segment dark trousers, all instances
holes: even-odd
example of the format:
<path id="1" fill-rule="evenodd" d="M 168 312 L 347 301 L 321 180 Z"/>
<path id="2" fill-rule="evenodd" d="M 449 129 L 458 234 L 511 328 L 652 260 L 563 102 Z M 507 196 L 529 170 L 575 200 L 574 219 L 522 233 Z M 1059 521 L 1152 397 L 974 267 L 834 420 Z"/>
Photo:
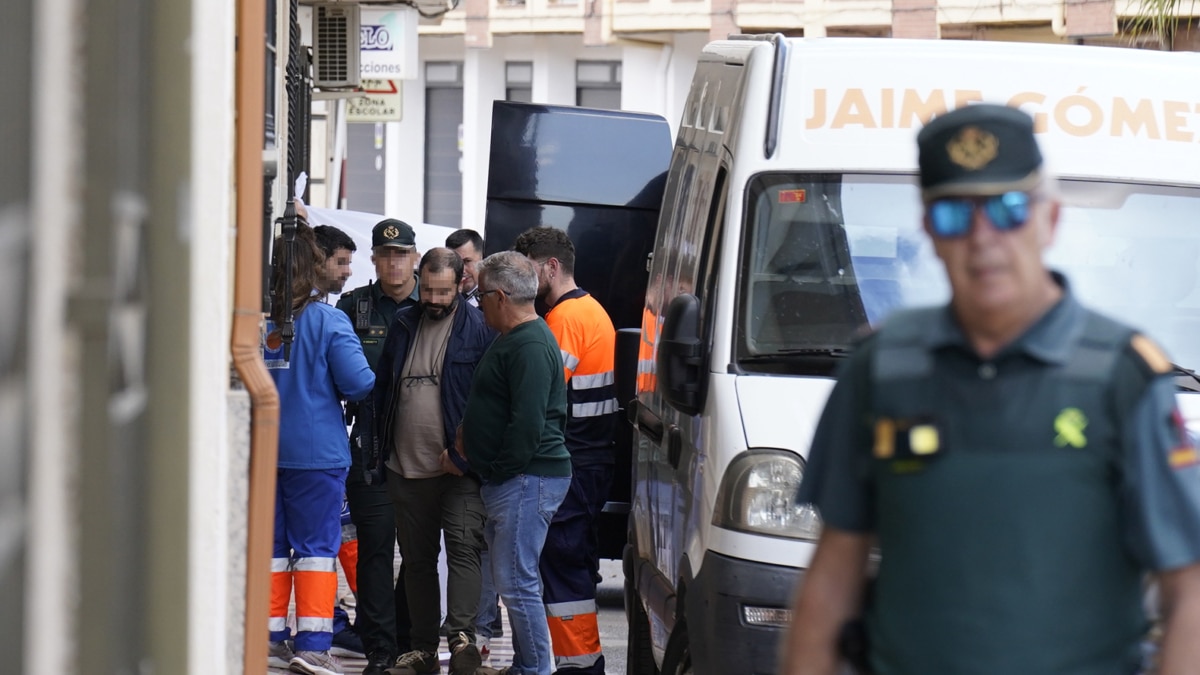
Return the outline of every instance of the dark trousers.
<path id="1" fill-rule="evenodd" d="M 475 618 L 481 589 L 480 552 L 483 542 L 484 509 L 478 480 L 472 476 L 445 475 L 420 479 L 408 479 L 389 471 L 387 484 L 394 504 L 400 542 L 405 554 L 405 583 L 412 622 L 412 649 L 436 653 L 441 639 L 439 634 L 441 606 L 438 560 L 443 534 L 445 539 L 448 572 L 446 622 L 453 640 L 461 632 L 474 643 Z"/>
<path id="2" fill-rule="evenodd" d="M 600 649 L 595 603 L 598 574 L 598 539 L 597 520 L 610 491 L 614 469 L 612 465 L 573 465 L 570 489 L 552 519 L 541 556 L 539 566 L 552 636 L 567 635 L 569 646 L 554 644 L 556 672 L 563 673 L 603 675 L 605 666 Z M 576 618 L 570 622 L 559 622 L 557 618 L 563 606 Z"/>
<path id="3" fill-rule="evenodd" d="M 365 485 L 361 471 L 352 466 L 347 480 L 346 491 L 352 520 L 357 531 L 359 544 L 357 606 L 355 627 L 368 654 L 381 651 L 395 656 L 409 651 L 411 624 L 409 619 L 407 597 L 403 583 L 398 583 L 394 573 L 394 550 L 397 540 L 393 505 L 386 485 Z"/>

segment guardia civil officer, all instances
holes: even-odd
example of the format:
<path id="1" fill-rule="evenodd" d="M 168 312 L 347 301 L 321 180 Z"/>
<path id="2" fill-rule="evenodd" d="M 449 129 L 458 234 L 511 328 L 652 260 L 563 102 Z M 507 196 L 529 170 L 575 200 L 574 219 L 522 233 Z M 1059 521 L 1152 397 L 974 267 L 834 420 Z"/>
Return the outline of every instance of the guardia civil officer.
<path id="1" fill-rule="evenodd" d="M 1147 628 L 1140 597 L 1144 572 L 1156 576 L 1167 604 L 1161 673 L 1197 672 L 1200 658 L 1200 465 L 1176 409 L 1171 362 L 1148 337 L 1081 306 L 1064 277 L 1045 268 L 1041 255 L 1053 240 L 1061 207 L 1043 168 L 1030 117 L 1014 108 L 977 104 L 939 116 L 920 131 L 918 142 L 924 225 L 951 284 L 950 305 L 899 313 L 857 349 L 840 374 L 815 436 L 799 499 L 816 504 L 826 524 L 810 567 L 800 585 L 783 658 L 787 675 L 838 672 L 838 634 L 864 607 L 869 549 L 877 544 L 882 558 L 864 611 L 868 670 L 876 674 L 1133 674 L 1142 667 L 1138 644 Z"/>
<path id="2" fill-rule="evenodd" d="M 380 675 L 393 666 L 398 655 L 410 650 L 410 622 L 404 585 L 393 577 L 393 558 L 397 539 L 393 505 L 385 483 L 382 453 L 376 448 L 363 448 L 360 440 L 364 424 L 369 427 L 368 414 L 357 415 L 352 436 L 352 462 L 345 486 L 351 517 L 358 534 L 358 581 L 356 626 L 369 661 L 363 672 L 369 675 Z M 399 309 L 417 305 L 419 301 L 418 284 L 415 270 L 418 259 L 413 228 L 399 219 L 385 219 L 373 227 L 371 259 L 375 267 L 376 280 L 342 295 L 335 306 L 349 317 L 372 371 L 377 368 L 389 329 Z"/>

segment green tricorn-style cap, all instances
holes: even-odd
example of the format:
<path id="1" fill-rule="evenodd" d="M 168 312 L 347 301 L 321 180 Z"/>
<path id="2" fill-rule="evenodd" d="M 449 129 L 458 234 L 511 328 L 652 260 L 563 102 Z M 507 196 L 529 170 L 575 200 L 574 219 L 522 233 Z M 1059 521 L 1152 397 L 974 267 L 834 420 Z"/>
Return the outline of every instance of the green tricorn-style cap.
<path id="1" fill-rule="evenodd" d="M 1012 191 L 1026 191 L 1036 186 L 1041 179 L 1042 156 L 1034 135 L 1032 117 L 1015 108 L 993 104 L 975 104 L 939 115 L 922 128 L 917 137 L 922 197 L 926 202 L 949 196 L 990 196 Z"/>
<path id="2" fill-rule="evenodd" d="M 372 248 L 387 246 L 406 248 L 415 248 L 415 234 L 413 228 L 403 221 L 389 218 L 379 222 L 372 230 Z"/>

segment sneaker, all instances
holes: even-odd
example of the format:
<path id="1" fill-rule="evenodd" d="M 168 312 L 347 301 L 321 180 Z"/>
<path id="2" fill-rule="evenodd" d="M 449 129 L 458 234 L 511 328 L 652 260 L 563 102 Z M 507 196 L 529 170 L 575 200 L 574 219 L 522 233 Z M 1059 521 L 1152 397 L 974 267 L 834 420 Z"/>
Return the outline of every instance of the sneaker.
<path id="1" fill-rule="evenodd" d="M 450 675 L 474 675 L 477 668 L 482 665 L 481 652 L 465 633 L 459 632 L 450 645 L 451 655 L 449 661 Z"/>
<path id="2" fill-rule="evenodd" d="M 392 655 L 382 651 L 377 651 L 368 655 L 367 660 L 368 662 L 362 671 L 362 675 L 387 675 L 387 671 L 394 666 L 396 659 Z"/>
<path id="3" fill-rule="evenodd" d="M 330 652 L 333 656 L 354 658 L 359 659 L 365 658 L 365 651 L 361 639 L 353 629 L 347 628 L 333 635 Z"/>
<path id="4" fill-rule="evenodd" d="M 511 667 L 506 667 L 499 669 L 484 666 L 476 669 L 476 675 L 508 675 L 513 672 L 514 672 Z"/>
<path id="5" fill-rule="evenodd" d="M 340 664 L 332 657 L 328 651 L 298 651 L 290 662 L 290 671 L 310 675 L 343 675 Z"/>
<path id="6" fill-rule="evenodd" d="M 482 664 L 486 665 L 490 663 L 490 658 L 491 654 L 490 647 L 490 639 L 486 638 L 479 638 L 478 646 Z"/>
<path id="7" fill-rule="evenodd" d="M 276 641 L 269 644 L 268 667 L 285 669 L 289 668 L 291 660 L 295 655 L 289 640 Z"/>
<path id="8" fill-rule="evenodd" d="M 501 609 L 498 605 L 495 619 L 492 621 L 491 626 L 493 637 L 503 637 L 504 633 L 503 628 L 503 621 L 501 613 L 500 615 Z"/>
<path id="9" fill-rule="evenodd" d="M 402 655 L 395 664 L 395 675 L 419 675 L 440 673 L 440 663 L 437 655 L 429 652 L 418 650 L 413 650 Z"/>

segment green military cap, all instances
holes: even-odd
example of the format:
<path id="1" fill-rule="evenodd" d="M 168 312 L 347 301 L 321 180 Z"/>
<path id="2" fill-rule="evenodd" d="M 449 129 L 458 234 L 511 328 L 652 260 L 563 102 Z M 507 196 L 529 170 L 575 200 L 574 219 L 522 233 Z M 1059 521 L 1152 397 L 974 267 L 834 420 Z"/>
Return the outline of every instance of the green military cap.
<path id="1" fill-rule="evenodd" d="M 406 248 L 415 248 L 415 234 L 413 228 L 405 222 L 390 218 L 379 222 L 372 230 L 372 248 L 387 246 Z"/>
<path id="2" fill-rule="evenodd" d="M 990 196 L 1012 191 L 1026 191 L 1039 184 L 1042 156 L 1034 136 L 1032 117 L 1015 108 L 993 104 L 975 104 L 939 115 L 922 128 L 917 137 L 922 198 L 928 202 L 945 196 Z"/>

